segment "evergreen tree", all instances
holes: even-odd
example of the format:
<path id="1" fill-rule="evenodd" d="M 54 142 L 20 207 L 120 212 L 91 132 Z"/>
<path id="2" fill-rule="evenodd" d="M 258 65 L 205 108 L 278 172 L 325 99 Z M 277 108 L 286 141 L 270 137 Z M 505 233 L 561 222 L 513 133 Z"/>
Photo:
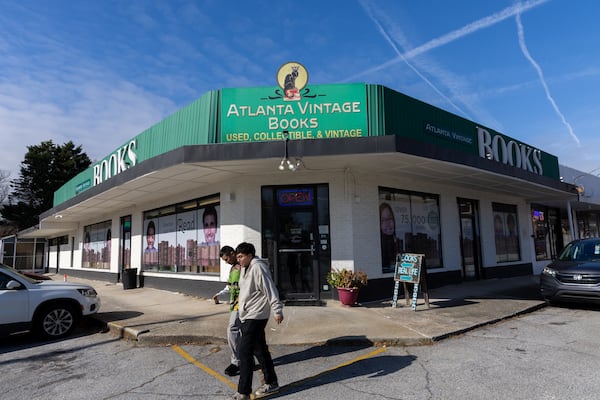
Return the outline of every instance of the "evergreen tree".
<path id="1" fill-rule="evenodd" d="M 29 146 L 23 162 L 21 164 L 19 177 L 11 181 L 12 192 L 9 196 L 8 204 L 0 207 L 0 214 L 7 220 L 14 224 L 21 230 L 36 225 L 39 221 L 39 215 L 53 207 L 53 200 L 54 192 L 76 175 L 90 166 L 91 162 L 87 154 L 83 153 L 80 145 L 76 147 L 71 140 L 62 146 L 56 145 L 51 141 L 43 141 L 40 145 Z"/>

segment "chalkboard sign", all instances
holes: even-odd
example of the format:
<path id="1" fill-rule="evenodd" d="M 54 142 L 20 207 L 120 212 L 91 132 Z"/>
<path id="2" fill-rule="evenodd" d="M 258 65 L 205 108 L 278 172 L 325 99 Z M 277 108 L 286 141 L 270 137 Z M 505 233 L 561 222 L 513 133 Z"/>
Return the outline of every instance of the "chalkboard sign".
<path id="1" fill-rule="evenodd" d="M 407 283 L 414 283 L 419 284 L 421 268 L 424 254 L 401 253 L 403 254 L 398 255 L 396 260 L 394 280 Z"/>
<path id="2" fill-rule="evenodd" d="M 399 286 L 401 282 L 403 283 L 406 303 L 408 306 L 409 302 L 409 297 L 407 283 L 413 283 L 413 290 L 411 306 L 413 310 L 416 310 L 418 292 L 420 285 L 424 295 L 426 304 L 429 309 L 429 299 L 427 291 L 426 278 L 425 280 L 426 274 L 422 270 L 425 264 L 424 262 L 425 254 L 403 253 L 397 255 L 394 276 L 395 283 L 392 307 L 396 307 L 398 298 Z"/>

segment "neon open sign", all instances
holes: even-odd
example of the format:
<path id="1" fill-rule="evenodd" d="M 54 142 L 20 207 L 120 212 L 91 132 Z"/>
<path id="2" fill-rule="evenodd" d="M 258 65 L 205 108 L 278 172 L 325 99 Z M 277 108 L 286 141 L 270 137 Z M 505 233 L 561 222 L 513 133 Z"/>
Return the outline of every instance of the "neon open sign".
<path id="1" fill-rule="evenodd" d="M 281 206 L 307 206 L 313 204 L 313 190 L 309 188 L 305 189 L 289 189 L 279 190 L 277 193 L 278 204 Z"/>

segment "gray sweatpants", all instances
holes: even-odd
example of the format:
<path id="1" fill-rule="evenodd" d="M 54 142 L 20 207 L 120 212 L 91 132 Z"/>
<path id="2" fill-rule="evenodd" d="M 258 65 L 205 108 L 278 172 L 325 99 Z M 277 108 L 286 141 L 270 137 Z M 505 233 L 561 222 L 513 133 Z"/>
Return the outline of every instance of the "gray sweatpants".
<path id="1" fill-rule="evenodd" d="M 229 318 L 227 334 L 228 344 L 231 354 L 231 364 L 239 366 L 239 345 L 241 334 L 240 327 L 241 323 L 238 317 L 238 310 L 230 311 L 230 318 Z"/>

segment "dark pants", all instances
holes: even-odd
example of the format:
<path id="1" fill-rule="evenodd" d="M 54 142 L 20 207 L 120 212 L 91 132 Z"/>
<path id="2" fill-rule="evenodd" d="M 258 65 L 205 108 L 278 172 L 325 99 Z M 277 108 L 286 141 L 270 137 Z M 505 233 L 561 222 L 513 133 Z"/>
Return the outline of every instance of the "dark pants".
<path id="1" fill-rule="evenodd" d="M 239 346 L 240 370 L 240 375 L 238 385 L 238 392 L 241 394 L 250 395 L 252 391 L 252 383 L 254 367 L 254 356 L 261 365 L 264 376 L 265 383 L 270 384 L 277 383 L 277 379 L 272 358 L 266 343 L 265 330 L 268 320 L 247 320 L 241 323 L 241 336 Z"/>

